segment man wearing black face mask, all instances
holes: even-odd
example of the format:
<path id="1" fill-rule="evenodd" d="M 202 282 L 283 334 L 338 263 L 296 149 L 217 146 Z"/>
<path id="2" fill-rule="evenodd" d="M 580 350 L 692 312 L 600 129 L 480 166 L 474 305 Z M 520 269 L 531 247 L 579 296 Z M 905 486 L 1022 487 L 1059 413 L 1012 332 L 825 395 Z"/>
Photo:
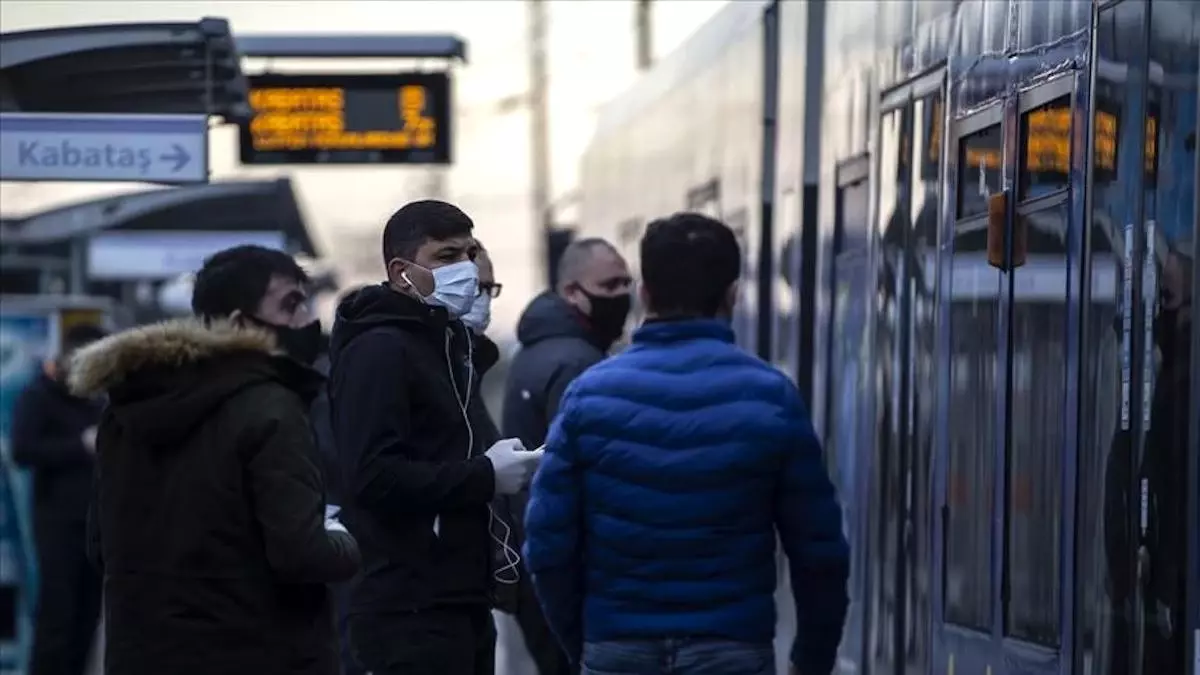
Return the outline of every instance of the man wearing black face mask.
<path id="1" fill-rule="evenodd" d="M 108 395 L 109 403 L 98 428 L 96 494 L 88 520 L 90 554 L 104 572 L 106 674 L 139 675 L 143 673 L 257 675 L 265 673 L 324 675 L 339 674 L 338 645 L 328 584 L 350 579 L 361 562 L 356 542 L 337 521 L 326 521 L 324 489 L 308 408 L 324 379 L 309 365 L 319 346 L 319 325 L 310 317 L 305 289 L 308 277 L 288 254 L 260 247 L 242 246 L 214 254 L 195 276 L 192 304 L 196 317 L 135 328 L 106 338 L 79 351 L 68 370 L 70 387 L 78 396 Z"/>
<path id="2" fill-rule="evenodd" d="M 566 387 L 580 374 L 603 359 L 614 343 L 622 336 L 631 306 L 631 276 L 625 261 L 612 245 L 599 237 L 573 241 L 563 253 L 558 266 L 558 288 L 535 297 L 519 320 L 517 335 L 522 347 L 511 365 L 505 392 L 502 424 L 504 435 L 519 438 L 529 448 L 543 444 Z M 498 589 L 497 608 L 515 614 L 524 634 L 526 644 L 542 675 L 560 675 L 575 672 L 547 627 L 527 575 L 521 565 L 519 583 Z M 517 549 L 524 544 L 523 518 L 528 495 L 527 491 L 509 500 Z"/>

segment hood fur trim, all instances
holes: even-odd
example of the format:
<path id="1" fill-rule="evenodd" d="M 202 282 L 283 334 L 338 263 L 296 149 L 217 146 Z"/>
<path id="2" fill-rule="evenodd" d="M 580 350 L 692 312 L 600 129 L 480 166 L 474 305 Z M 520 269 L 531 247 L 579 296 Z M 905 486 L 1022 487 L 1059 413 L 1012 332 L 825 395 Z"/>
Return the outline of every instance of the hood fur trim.
<path id="1" fill-rule="evenodd" d="M 206 323 L 194 318 L 163 322 L 135 328 L 112 335 L 81 349 L 71 358 L 67 385 L 76 396 L 93 397 L 120 384 L 131 374 L 147 367 L 177 367 L 222 355 L 238 352 L 256 351 L 270 354 L 279 353 L 275 336 L 265 330 L 240 326 L 225 320 Z"/>

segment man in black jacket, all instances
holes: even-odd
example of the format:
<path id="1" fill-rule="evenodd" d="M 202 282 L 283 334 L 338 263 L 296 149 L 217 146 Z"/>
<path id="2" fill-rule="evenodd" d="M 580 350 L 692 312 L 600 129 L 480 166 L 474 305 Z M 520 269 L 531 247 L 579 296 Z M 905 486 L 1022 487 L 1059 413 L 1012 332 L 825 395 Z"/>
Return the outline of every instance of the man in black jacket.
<path id="1" fill-rule="evenodd" d="M 79 396 L 107 392 L 110 402 L 99 427 L 97 493 L 89 523 L 94 557 L 105 573 L 105 673 L 111 675 L 336 675 L 339 671 L 337 638 L 328 584 L 352 578 L 360 563 L 356 542 L 338 523 L 326 523 L 324 489 L 308 409 L 323 380 L 311 366 L 320 340 L 319 324 L 309 316 L 305 274 L 286 253 L 245 245 L 211 256 L 196 276 L 192 304 L 197 318 L 139 327 L 105 339 L 80 351 L 72 361 L 70 385 Z"/>
<path id="2" fill-rule="evenodd" d="M 73 396 L 66 387 L 69 359 L 77 350 L 105 336 L 98 327 L 83 325 L 69 329 L 63 340 L 62 357 L 48 363 L 22 393 L 14 404 L 12 442 L 14 460 L 21 466 L 32 469 L 34 484 L 34 536 L 40 572 L 34 642 L 30 668 L 31 675 L 83 675 L 101 611 L 101 580 L 86 558 L 85 540 L 87 508 L 92 483 L 96 432 L 102 409 L 101 401 Z"/>
<path id="3" fill-rule="evenodd" d="M 433 200 L 409 203 L 394 214 L 385 227 L 382 246 L 388 281 L 350 294 L 340 304 L 332 336 L 330 393 L 334 430 L 348 496 L 340 516 L 362 545 L 364 574 L 352 593 L 350 631 L 352 649 L 360 664 L 377 675 L 491 675 L 494 665 L 494 630 L 490 609 L 493 568 L 490 502 L 496 494 L 513 494 L 527 485 L 541 453 L 524 451 L 519 442 L 498 440 L 477 392 L 477 373 L 470 332 L 461 321 L 479 292 L 472 221 L 453 205 Z"/>
<path id="4" fill-rule="evenodd" d="M 631 306 L 631 278 L 626 262 L 609 243 L 596 237 L 572 242 L 563 253 L 558 266 L 558 288 L 535 297 L 519 320 L 517 334 L 522 347 L 511 365 L 505 392 L 502 427 L 506 435 L 517 437 L 529 448 L 542 445 L 568 385 L 582 372 L 602 360 L 623 331 Z M 516 616 L 528 648 L 542 675 L 565 675 L 573 671 L 546 624 L 527 574 L 521 565 L 518 585 L 499 588 L 498 608 Z M 518 551 L 525 544 L 523 523 L 528 492 L 509 498 L 508 507 Z"/>

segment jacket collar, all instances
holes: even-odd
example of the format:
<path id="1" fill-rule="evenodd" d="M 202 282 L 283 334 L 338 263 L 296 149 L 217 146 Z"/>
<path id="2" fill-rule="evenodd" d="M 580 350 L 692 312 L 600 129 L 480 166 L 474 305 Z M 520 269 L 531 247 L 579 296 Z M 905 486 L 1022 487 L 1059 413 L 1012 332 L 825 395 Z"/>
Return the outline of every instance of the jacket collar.
<path id="1" fill-rule="evenodd" d="M 634 344 L 653 343 L 666 343 L 698 339 L 712 339 L 730 343 L 735 342 L 735 335 L 728 322 L 718 319 L 661 319 L 648 321 L 635 331 L 633 338 Z"/>

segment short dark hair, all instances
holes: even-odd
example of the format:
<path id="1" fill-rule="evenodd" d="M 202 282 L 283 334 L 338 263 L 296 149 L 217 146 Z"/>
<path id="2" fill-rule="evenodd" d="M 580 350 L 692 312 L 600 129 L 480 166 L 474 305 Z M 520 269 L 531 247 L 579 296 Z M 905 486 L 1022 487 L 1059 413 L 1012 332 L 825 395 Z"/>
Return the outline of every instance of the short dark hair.
<path id="1" fill-rule="evenodd" d="M 99 326 L 88 324 L 81 324 L 72 327 L 66 331 L 62 339 L 62 351 L 65 353 L 70 353 L 75 351 L 92 343 L 107 337 L 108 333 Z"/>
<path id="2" fill-rule="evenodd" d="M 406 204 L 392 215 L 385 226 L 382 241 L 382 251 L 385 265 L 394 258 L 411 260 L 422 245 L 430 239 L 438 241 L 471 234 L 474 226 L 472 220 L 459 208 L 449 203 L 437 200 L 420 200 Z"/>
<path id="3" fill-rule="evenodd" d="M 192 308 L 195 315 L 206 318 L 224 318 L 239 310 L 247 315 L 255 312 L 267 291 L 272 277 L 278 276 L 290 279 L 306 285 L 310 280 L 307 274 L 291 256 L 284 252 L 255 245 L 243 245 L 221 251 L 206 259 L 202 267 L 196 274 L 193 285 Z"/>
<path id="4" fill-rule="evenodd" d="M 602 247 L 616 254 L 616 249 L 606 240 L 596 237 L 592 237 L 572 241 L 565 247 L 557 263 L 556 277 L 560 286 L 578 280 L 584 265 L 591 259 L 595 249 Z"/>
<path id="5" fill-rule="evenodd" d="M 640 243 L 641 272 L 649 310 L 657 315 L 713 317 L 721 310 L 727 290 L 740 276 L 741 250 L 733 231 L 723 223 L 702 214 L 685 212 L 650 222 Z"/>

